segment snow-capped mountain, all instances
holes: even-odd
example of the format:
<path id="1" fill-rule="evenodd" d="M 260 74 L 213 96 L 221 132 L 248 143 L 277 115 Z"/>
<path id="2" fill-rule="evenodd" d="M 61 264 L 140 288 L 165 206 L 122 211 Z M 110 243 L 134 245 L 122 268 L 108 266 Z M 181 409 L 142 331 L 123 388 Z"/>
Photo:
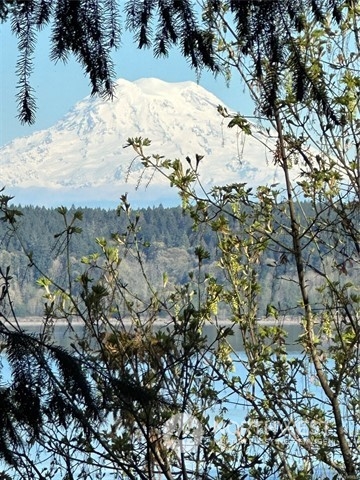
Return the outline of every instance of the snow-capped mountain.
<path id="1" fill-rule="evenodd" d="M 151 172 L 145 172 L 137 189 L 143 168 L 139 161 L 133 161 L 136 153 L 130 148 L 123 148 L 129 137 L 141 136 L 151 138 L 151 145 L 146 151 L 149 155 L 159 154 L 169 158 L 180 158 L 187 168 L 186 156 L 194 158 L 195 154 L 204 155 L 198 170 L 202 184 L 207 188 L 211 185 L 246 181 L 251 186 L 274 182 L 276 172 L 271 160 L 271 156 L 264 144 L 270 144 L 265 132 L 253 127 L 262 143 L 240 132 L 237 128 L 228 129 L 228 120 L 219 115 L 217 107 L 223 103 L 212 94 L 193 82 L 168 83 L 152 78 L 131 82 L 121 79 L 117 82 L 116 95 L 113 101 L 89 96 L 78 103 L 53 127 L 13 141 L 0 149 L 1 185 L 6 186 L 6 194 L 15 194 L 15 201 L 24 204 L 56 205 L 73 203 L 83 205 L 116 204 L 120 196 L 126 192 L 133 203 L 143 205 L 176 204 L 176 192 L 161 175 L 156 174 L 146 188 Z"/>

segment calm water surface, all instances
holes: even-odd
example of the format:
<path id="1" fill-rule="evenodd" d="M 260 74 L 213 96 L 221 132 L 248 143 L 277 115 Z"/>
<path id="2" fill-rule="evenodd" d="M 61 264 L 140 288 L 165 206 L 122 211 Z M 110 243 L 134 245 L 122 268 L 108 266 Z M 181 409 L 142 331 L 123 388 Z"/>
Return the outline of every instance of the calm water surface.
<path id="1" fill-rule="evenodd" d="M 296 353 L 300 353 L 301 349 L 297 342 L 298 338 L 301 333 L 302 327 L 295 324 L 290 324 L 283 327 L 287 334 L 286 344 L 288 352 Z M 54 334 L 54 342 L 66 348 L 71 348 L 71 344 L 74 340 L 74 333 L 70 331 L 67 325 L 59 325 L 55 327 Z M 228 340 L 235 352 L 243 352 L 243 345 L 240 330 L 234 327 L 234 334 L 228 337 Z M 216 337 L 216 327 L 211 325 L 204 327 L 204 332 L 210 342 Z M 30 333 L 38 333 L 41 327 L 38 325 L 32 325 L 26 326 L 25 324 L 24 330 Z M 82 336 L 83 328 L 82 326 L 75 326 L 74 329 L 76 334 L 80 337 Z"/>
<path id="2" fill-rule="evenodd" d="M 297 343 L 298 336 L 301 332 L 301 327 L 297 325 L 292 324 L 284 327 L 287 332 L 287 350 L 291 356 L 296 357 L 301 355 L 300 347 Z M 71 344 L 74 340 L 74 333 L 70 331 L 66 325 L 57 325 L 54 331 L 54 341 L 65 348 L 71 348 Z M 230 428 L 233 429 L 233 435 L 237 434 L 247 414 L 247 407 L 238 405 L 234 409 L 229 409 L 228 414 L 232 424 Z M 243 346 L 240 331 L 234 328 L 234 335 L 228 338 L 232 347 L 236 353 L 238 360 L 245 360 L 245 356 L 243 352 Z M 0 369 L 2 380 L 5 381 L 9 378 L 9 369 L 5 358 L 3 356 L 2 361 L 2 369 L 0 363 Z M 210 341 L 215 338 L 216 332 L 215 327 L 211 326 L 204 327 L 204 332 Z M 233 373 L 240 376 L 245 375 L 245 370 L 240 361 L 235 363 L 236 371 Z M 30 333 L 39 333 L 40 325 L 30 325 L 23 328 Z M 75 330 L 77 335 L 81 336 L 84 328 L 78 325 Z M 310 379 L 301 379 L 308 382 Z"/>

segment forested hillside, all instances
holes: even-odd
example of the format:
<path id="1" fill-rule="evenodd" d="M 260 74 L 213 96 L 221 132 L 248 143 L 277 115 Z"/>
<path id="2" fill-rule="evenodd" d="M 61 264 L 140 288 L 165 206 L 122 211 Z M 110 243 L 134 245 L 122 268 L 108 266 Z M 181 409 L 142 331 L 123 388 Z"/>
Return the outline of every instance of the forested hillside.
<path id="1" fill-rule="evenodd" d="M 100 247 L 94 239 L 103 237 L 109 239 L 114 234 L 123 234 L 129 226 L 125 215 L 119 215 L 117 211 L 98 208 L 81 208 L 82 220 L 76 219 L 73 225 L 74 233 L 67 236 L 70 224 L 65 225 L 64 220 L 70 222 L 76 208 L 71 209 L 63 216 L 58 210 L 41 207 L 26 206 L 17 208 L 23 213 L 17 222 L 17 235 L 10 234 L 4 222 L 0 227 L 1 243 L 0 266 L 3 272 L 9 266 L 12 277 L 11 286 L 11 294 L 17 316 L 37 316 L 43 314 L 44 302 L 37 280 L 45 274 L 53 278 L 63 278 L 67 273 L 65 269 L 67 253 L 71 256 L 72 264 L 77 266 L 76 273 L 80 275 L 83 267 L 81 257 L 98 252 Z M 221 268 L 217 268 L 217 254 L 215 233 L 200 227 L 193 231 L 191 218 L 183 214 L 180 207 L 168 208 L 160 207 L 136 210 L 132 214 L 137 226 L 137 240 L 142 244 L 143 264 L 149 279 L 153 284 L 160 287 L 163 283 L 165 274 L 168 285 L 183 284 L 189 280 L 189 274 L 196 264 L 195 248 L 202 245 L 209 253 L 209 258 L 204 261 L 206 268 L 219 278 L 222 274 Z M 269 310 L 275 311 L 281 303 L 278 314 L 293 315 L 297 314 L 297 300 L 292 288 L 291 279 L 295 273 L 293 261 L 288 255 L 284 256 L 280 245 L 273 245 L 266 254 L 263 261 L 258 267 L 258 273 L 263 288 L 259 295 L 260 311 L 265 316 Z M 122 262 L 121 278 L 142 292 L 147 287 L 140 281 L 136 269 L 137 259 L 133 257 L 130 245 Z M 318 270 L 321 262 L 321 252 L 313 252 L 309 251 L 309 260 L 313 269 L 313 275 L 307 281 L 313 285 L 312 295 L 318 295 L 316 287 L 321 277 Z M 307 203 L 300 206 L 304 215 L 312 215 Z M 226 316 L 226 310 L 221 313 Z M 345 273 L 338 271 L 338 275 Z"/>

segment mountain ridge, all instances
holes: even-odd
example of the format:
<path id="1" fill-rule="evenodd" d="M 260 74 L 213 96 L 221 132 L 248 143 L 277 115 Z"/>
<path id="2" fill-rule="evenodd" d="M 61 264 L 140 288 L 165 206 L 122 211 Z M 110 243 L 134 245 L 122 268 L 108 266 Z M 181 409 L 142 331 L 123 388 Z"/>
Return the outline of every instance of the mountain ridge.
<path id="1" fill-rule="evenodd" d="M 2 173 L 2 183 L 10 194 L 14 193 L 20 203 L 52 206 L 60 200 L 68 204 L 103 205 L 107 202 L 116 202 L 123 193 L 129 192 L 129 196 L 136 204 L 153 205 L 160 203 L 176 204 L 176 193 L 160 175 L 155 175 L 147 189 L 145 189 L 150 173 L 146 174 L 141 185 L 137 188 L 142 169 L 141 162 L 134 161 L 135 153 L 123 148 L 128 138 L 139 136 L 150 138 L 152 143 L 147 153 L 164 155 L 168 158 L 179 158 L 185 162 L 186 156 L 205 155 L 199 170 L 200 178 L 206 189 L 215 184 L 233 183 L 237 181 L 246 182 L 251 186 L 275 181 L 276 169 L 268 161 L 265 147 L 238 130 L 227 128 L 227 120 L 218 114 L 217 108 L 222 102 L 214 95 L 192 81 L 169 83 L 153 78 L 131 82 L 121 79 L 117 81 L 116 95 L 112 103 L 97 97 L 88 97 L 76 103 L 68 113 L 51 127 L 14 140 L 0 149 L 0 162 Z M 264 132 L 258 130 L 258 134 L 267 142 Z"/>

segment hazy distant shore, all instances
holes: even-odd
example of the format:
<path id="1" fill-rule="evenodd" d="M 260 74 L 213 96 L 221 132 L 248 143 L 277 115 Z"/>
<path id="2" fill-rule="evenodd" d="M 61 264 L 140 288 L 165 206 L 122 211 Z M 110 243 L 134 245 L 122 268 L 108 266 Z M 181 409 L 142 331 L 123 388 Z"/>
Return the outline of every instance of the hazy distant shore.
<path id="1" fill-rule="evenodd" d="M 262 318 L 258 320 L 258 324 L 267 324 L 271 325 L 275 324 L 286 325 L 300 325 L 300 317 L 287 317 L 281 318 L 277 320 L 269 317 L 270 318 Z M 41 317 L 21 317 L 17 319 L 18 323 L 21 327 L 32 326 L 40 326 L 44 323 L 44 319 Z M 62 326 L 63 325 L 68 325 L 67 321 L 63 319 L 54 320 L 54 325 Z M 160 318 L 153 323 L 156 325 L 165 325 L 168 323 L 166 319 L 162 319 Z M 218 324 L 227 325 L 233 323 L 228 320 L 224 319 L 222 320 L 218 320 Z M 80 326 L 84 323 L 79 320 L 74 320 L 70 323 L 74 326 Z M 126 325 L 130 325 L 133 321 L 129 318 L 124 318 L 126 319 L 122 319 L 122 323 Z M 113 323 L 115 323 L 118 321 L 114 318 Z"/>

